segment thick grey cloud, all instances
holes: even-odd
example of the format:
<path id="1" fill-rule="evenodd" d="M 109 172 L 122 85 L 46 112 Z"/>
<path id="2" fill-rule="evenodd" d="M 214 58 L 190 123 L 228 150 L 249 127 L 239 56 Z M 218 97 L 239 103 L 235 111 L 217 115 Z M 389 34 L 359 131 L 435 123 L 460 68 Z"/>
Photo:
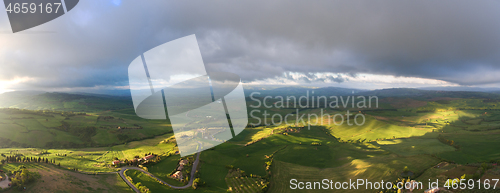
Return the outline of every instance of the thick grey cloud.
<path id="1" fill-rule="evenodd" d="M 28 88 L 118 86 L 128 84 L 127 69 L 130 62 L 142 52 L 168 41 L 191 34 L 196 34 L 208 70 L 235 72 L 246 81 L 283 76 L 285 72 L 300 72 L 306 74 L 305 82 L 316 78 L 306 76 L 310 73 L 324 72 L 356 74 L 363 73 L 418 77 L 436 79 L 467 85 L 479 85 L 499 82 L 500 63 L 500 3 L 496 1 L 344 1 L 156 1 L 111 1 L 81 1 L 72 11 L 49 23 L 18 34 L 0 33 L 0 60 L 1 64 L 0 79 L 9 79 L 17 77 L 33 77 L 33 80 L 25 82 L 22 86 Z M 329 80 L 335 82 L 344 82 L 344 78 L 331 76 Z"/>

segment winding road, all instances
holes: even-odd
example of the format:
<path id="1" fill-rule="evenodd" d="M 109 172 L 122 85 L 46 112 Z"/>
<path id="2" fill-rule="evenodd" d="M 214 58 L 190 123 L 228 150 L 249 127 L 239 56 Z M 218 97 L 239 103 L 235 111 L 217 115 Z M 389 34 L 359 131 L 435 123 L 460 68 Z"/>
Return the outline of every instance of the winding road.
<path id="1" fill-rule="evenodd" d="M 162 180 L 158 178 L 152 174 L 140 168 L 136 167 L 123 167 L 119 172 L 120 177 L 136 192 L 139 193 L 141 192 L 125 177 L 125 171 L 130 169 L 131 170 L 136 170 L 140 171 L 149 176 L 157 180 L 161 183 L 172 188 L 177 189 L 183 189 L 187 188 L 191 186 L 193 182 L 195 173 L 199 163 L 199 158 L 201 153 L 200 151 L 197 155 L 196 159 L 193 164 L 193 167 L 192 167 L 190 179 L 187 185 L 183 186 L 174 186 L 169 184 Z"/>
<path id="2" fill-rule="evenodd" d="M 1 181 L 0 182 L 0 188 L 5 189 L 9 187 L 8 185 L 9 183 L 9 179 L 6 173 L 5 175 L 5 179 Z"/>

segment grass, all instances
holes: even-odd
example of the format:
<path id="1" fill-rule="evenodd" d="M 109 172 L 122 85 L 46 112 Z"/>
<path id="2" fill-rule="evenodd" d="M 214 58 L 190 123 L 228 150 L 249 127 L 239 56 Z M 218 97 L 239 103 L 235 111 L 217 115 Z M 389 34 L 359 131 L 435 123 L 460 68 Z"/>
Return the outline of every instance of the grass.
<path id="1" fill-rule="evenodd" d="M 409 156 L 401 157 L 371 144 L 358 144 L 340 143 L 328 134 L 326 129 L 321 127 L 312 127 L 311 130 L 304 129 L 299 133 L 290 133 L 289 135 L 275 134 L 252 145 L 245 147 L 231 141 L 216 147 L 215 150 L 209 150 L 202 153 L 202 163 L 199 176 L 214 188 L 224 192 L 229 186 L 234 186 L 234 181 L 232 185 L 216 179 L 222 179 L 227 173 L 226 165 L 232 165 L 243 170 L 248 174 L 266 175 L 263 163 L 268 160 L 263 155 L 269 155 L 280 149 L 274 156 L 275 163 L 273 167 L 271 183 L 272 183 L 270 192 L 287 192 L 289 188 L 289 179 L 294 178 L 304 180 L 316 179 L 321 180 L 325 178 L 343 180 L 356 177 L 392 180 L 397 179 L 403 170 L 404 166 L 408 166 L 414 173 L 419 173 L 436 164 L 439 160 L 429 156 Z M 312 146 L 311 142 L 320 142 L 322 146 Z"/>
<path id="2" fill-rule="evenodd" d="M 13 92 L 11 93 L 5 93 L 0 96 L 0 107 L 5 108 L 15 108 L 35 110 L 54 110 L 63 111 L 86 112 L 98 112 L 108 110 L 112 110 L 128 108 L 132 107 L 131 101 L 129 97 L 112 96 L 114 97 L 102 95 L 101 96 L 84 94 L 52 93 L 25 94 L 21 92 Z"/>
<path id="3" fill-rule="evenodd" d="M 38 120 L 46 120 L 47 117 L 25 113 L 11 114 L 4 111 L 0 111 L 0 122 L 2 127 L 0 127 L 0 136 L 5 139 L 12 141 L 19 144 L 23 144 L 41 147 L 45 146 L 47 142 L 56 141 L 82 143 L 78 137 L 70 135 L 64 132 L 56 131 L 45 126 Z M 51 123 L 46 123 L 49 125 L 56 125 L 53 120 Z M 4 145 L 10 145 L 9 143 Z M 51 120 L 58 119 L 55 118 Z"/>
<path id="4" fill-rule="evenodd" d="M 7 109 L 0 109 L 0 139 L 1 137 L 0 146 L 6 147 L 19 146 L 24 147 L 57 148 L 103 146 L 115 145 L 128 141 L 148 138 L 173 131 L 168 120 L 148 120 L 142 119 L 132 116 L 126 111 L 120 111 L 116 112 L 108 111 L 84 114 L 74 114 L 55 111 L 38 111 Z M 89 127 L 96 127 L 96 133 L 90 132 Z M 125 128 L 135 128 L 140 127 L 143 129 L 118 129 L 118 127 Z M 113 117 L 109 119 L 102 119 L 102 117 Z"/>
<path id="5" fill-rule="evenodd" d="M 460 155 L 464 151 L 471 154 L 462 156 L 477 161 L 482 161 L 488 159 L 497 159 L 495 149 L 498 138 L 494 135 L 489 136 L 480 141 L 480 136 L 487 136 L 488 134 L 478 135 L 477 141 L 465 139 L 472 133 L 450 125 L 464 119 L 476 119 L 480 111 L 469 111 L 444 111 L 420 113 L 408 113 L 403 117 L 398 115 L 398 111 L 381 112 L 386 119 L 380 119 L 367 115 L 367 125 L 360 127 L 343 125 L 324 128 L 320 127 L 313 127 L 309 130 L 305 129 L 298 133 L 291 133 L 287 136 L 274 134 L 252 145 L 245 147 L 241 147 L 242 144 L 269 134 L 274 127 L 267 127 L 247 128 L 241 137 L 236 137 L 228 142 L 217 147 L 213 150 L 203 152 L 202 159 L 201 177 L 209 183 L 223 191 L 224 183 L 217 179 L 222 178 L 224 174 L 224 165 L 232 164 L 248 173 L 257 174 L 266 174 L 262 165 L 266 158 L 251 160 L 255 164 L 252 168 L 250 163 L 244 162 L 247 153 L 250 157 L 257 157 L 265 149 L 287 146 L 274 155 L 275 162 L 273 166 L 270 192 L 289 192 L 289 179 L 293 178 L 308 181 L 327 179 L 338 181 L 361 178 L 376 180 L 394 180 L 400 177 L 405 165 L 417 176 L 421 175 L 429 179 L 437 179 L 445 170 L 431 172 L 434 166 L 448 155 Z M 332 133 L 336 137 L 351 139 L 375 139 L 380 138 L 387 140 L 368 143 L 339 143 L 328 134 Z M 454 147 L 442 143 L 436 138 L 440 133 L 456 141 L 460 146 L 458 152 Z M 311 146 L 311 142 L 320 142 L 322 146 Z M 477 121 L 471 124 L 485 124 L 485 121 Z M 461 157 L 457 157 L 449 160 L 459 160 Z M 209 171 L 210 176 L 202 174 Z M 457 136 L 464 136 L 463 141 Z M 490 116 L 497 116 L 494 112 Z"/>
<path id="6" fill-rule="evenodd" d="M 427 182 L 430 180 L 434 181 L 437 179 L 440 183 L 441 187 L 445 182 L 448 178 L 448 176 L 442 174 L 456 167 L 456 165 L 455 164 L 451 164 L 445 163 L 443 167 L 432 167 L 428 169 L 421 175 L 415 180 L 423 182 Z"/>
<path id="7" fill-rule="evenodd" d="M 207 187 L 200 187 L 195 190 L 190 187 L 189 187 L 185 189 L 173 189 L 165 185 L 163 185 L 159 183 L 154 179 L 147 175 L 146 175 L 139 171 L 135 170 L 128 170 L 124 173 L 132 178 L 134 184 L 141 182 L 141 184 L 146 186 L 146 187 L 150 189 L 151 193 L 173 192 L 193 193 L 194 192 L 207 192 L 211 193 L 218 192 L 224 192 L 217 189 L 214 189 L 211 185 Z"/>
<path id="8" fill-rule="evenodd" d="M 344 141 L 353 140 L 360 140 L 373 141 L 379 139 L 404 138 L 415 136 L 421 136 L 433 130 L 429 128 L 420 128 L 418 129 L 414 127 L 402 126 L 395 124 L 393 124 L 389 121 L 384 121 L 378 120 L 372 116 L 367 115 L 364 124 L 359 126 L 354 124 L 355 125 L 350 126 L 346 123 L 338 126 L 330 126 L 331 134 L 340 139 Z M 362 120 L 357 121 L 361 124 Z M 359 116 L 358 119 L 361 119 Z M 351 123 L 353 122 L 351 119 Z"/>
<path id="9" fill-rule="evenodd" d="M 427 154 L 428 155 L 436 154 L 444 152 L 452 152 L 456 150 L 454 147 L 442 143 L 436 139 L 416 138 L 409 138 L 407 139 L 394 139 L 374 142 L 378 145 L 383 149 L 396 153 L 396 154 L 404 156 L 421 155 Z"/>
<path id="10" fill-rule="evenodd" d="M 171 133 L 151 139 L 131 142 L 126 144 L 109 147 L 95 148 L 71 149 L 50 149 L 26 148 L 8 148 L 0 149 L 0 152 L 7 156 L 10 155 L 21 154 L 28 157 L 37 157 L 46 158 L 50 160 L 55 160 L 56 164 L 60 163 L 63 168 L 70 169 L 76 168 L 80 171 L 89 172 L 112 172 L 118 170 L 109 166 L 111 161 L 116 157 L 120 159 L 133 159 L 136 155 L 142 157 L 143 157 L 145 153 L 152 153 L 161 155 L 174 150 L 175 144 L 169 143 L 165 143 L 159 144 L 160 141 L 171 136 Z M 43 151 L 47 151 L 47 154 L 41 154 Z"/>
<path id="11" fill-rule="evenodd" d="M 148 171 L 157 177 L 170 184 L 176 186 L 182 186 L 186 185 L 177 180 L 168 177 L 169 174 L 177 167 L 180 157 L 179 155 L 174 155 L 162 159 L 161 162 L 158 163 L 152 166 L 148 166 Z"/>
<path id="12" fill-rule="evenodd" d="M 276 161 L 272 168 L 273 176 L 271 180 L 270 192 L 289 192 L 290 188 L 290 179 L 297 179 L 301 181 L 308 181 L 312 182 L 327 179 L 339 182 L 349 181 L 349 179 L 367 179 L 371 181 L 378 181 L 382 180 L 387 181 L 392 181 L 397 179 L 403 170 L 404 166 L 408 165 L 411 171 L 418 172 L 422 172 L 437 163 L 437 159 L 427 156 L 400 157 L 393 155 L 386 155 L 363 159 L 356 159 L 342 166 L 330 168 L 320 168 L 305 166 L 280 161 Z M 305 190 L 300 192 L 331 192 L 331 190 Z M 335 192 L 359 192 L 359 190 L 338 190 Z"/>
<path id="13" fill-rule="evenodd" d="M 62 169 L 48 164 L 32 163 L 11 163 L 1 166 L 0 168 L 5 171 L 12 171 L 17 170 L 22 166 L 26 167 L 28 170 L 38 172 L 42 177 L 34 182 L 28 185 L 26 191 L 19 191 L 12 189 L 7 192 L 82 192 L 133 192 L 131 188 L 124 182 L 118 174 L 96 175 L 88 175 Z"/>
<path id="14" fill-rule="evenodd" d="M 262 192 L 262 180 L 258 179 L 259 178 L 239 177 L 232 177 L 224 179 L 230 188 L 232 190 L 236 192 L 242 192 L 257 193 Z"/>
<path id="15" fill-rule="evenodd" d="M 166 192 L 171 191 L 171 188 L 167 186 L 163 185 L 159 183 L 154 179 L 147 175 L 139 171 L 135 170 L 128 170 L 124 173 L 128 176 L 132 178 L 133 182 L 134 185 L 139 182 L 143 185 L 147 187 L 152 193 L 159 192 Z"/>
<path id="16" fill-rule="evenodd" d="M 226 192 L 229 187 L 235 190 L 247 192 L 256 192 L 259 187 L 256 179 L 247 176 L 237 177 L 227 177 L 228 172 L 227 165 L 232 165 L 248 174 L 263 176 L 269 175 L 265 168 L 265 162 L 271 160 L 265 157 L 274 154 L 270 177 L 271 181 L 270 192 L 289 192 L 289 179 L 297 179 L 301 181 L 319 181 L 326 179 L 342 182 L 351 179 L 367 179 L 371 181 L 393 181 L 400 177 L 405 166 L 424 182 L 429 179 L 444 178 L 447 172 L 464 173 L 460 170 L 454 171 L 452 165 L 442 168 L 433 167 L 442 160 L 449 160 L 461 164 L 499 160 L 500 132 L 500 111 L 481 109 L 492 106 L 477 99 L 460 99 L 449 101 L 428 101 L 426 106 L 413 108 L 391 109 L 365 112 L 366 116 L 365 124 L 361 126 L 337 125 L 313 126 L 308 131 L 307 126 L 298 133 L 277 134 L 271 130 L 287 127 L 283 125 L 248 128 L 232 139 L 211 149 L 202 152 L 197 176 L 208 184 L 198 189 L 175 190 L 160 184 L 153 179 L 137 171 L 127 171 L 127 175 L 131 176 L 135 183 L 140 182 L 150 188 L 152 192 L 194 192 Z M 95 135 L 90 138 L 92 142 L 101 145 L 123 143 L 107 147 L 70 148 L 62 149 L 48 149 L 48 154 L 39 154 L 43 149 L 33 148 L 10 148 L 0 149 L 0 153 L 8 155 L 21 154 L 28 156 L 50 158 L 60 162 L 62 166 L 92 172 L 107 172 L 116 170 L 107 166 L 113 158 L 130 159 L 137 155 L 142 157 L 146 153 L 161 154 L 177 150 L 174 143 L 159 144 L 161 140 L 172 136 L 172 133 L 149 139 L 125 143 L 116 136 L 121 135 L 130 138 L 140 138 L 153 136 L 170 129 L 168 121 L 146 121 L 136 117 L 132 108 L 119 110 L 89 113 L 88 116 L 77 116 L 67 117 L 60 115 L 47 119 L 43 116 L 27 114 L 0 115 L 0 123 L 8 129 L 0 129 L 0 134 L 8 135 L 12 140 L 29 141 L 39 145 L 45 143 L 44 139 L 38 140 L 34 136 L 48 136 L 50 140 L 68 141 L 88 143 L 76 135 L 55 129 L 63 120 L 76 128 L 94 126 L 98 128 Z M 183 184 L 166 177 L 176 167 L 179 156 L 170 156 L 155 165 L 148 166 L 148 171 L 174 186 Z M 141 130 L 117 130 L 116 126 L 125 127 L 138 124 L 146 128 Z M 272 113 L 284 115 L 295 112 L 290 109 L 266 109 Z M 319 113 L 319 109 L 302 109 L 300 114 Z M 452 142 L 457 148 L 437 140 L 439 135 Z M 474 107 L 479 109 L 455 110 L 453 104 L 457 107 Z M 79 103 L 67 103 L 65 108 L 77 108 Z M 98 119 L 99 116 L 111 116 L 115 119 Z M 336 110 L 327 110 L 331 114 L 346 112 Z M 245 144 L 259 139 L 263 139 L 246 147 Z M 15 164 L 6 164 L 4 168 L 15 167 Z M 76 185 L 81 186 L 86 184 L 75 180 Z M 90 191 L 101 192 L 92 186 Z M 289 120 L 294 120 L 296 115 L 292 115 Z"/>
<path id="17" fill-rule="evenodd" d="M 437 141 L 437 133 L 432 133 L 432 129 L 427 129 L 418 134 L 422 137 L 391 139 L 369 143 L 339 143 L 331 134 L 332 130 L 342 128 L 322 127 L 318 126 L 302 130 L 298 133 L 278 134 L 269 135 L 271 130 L 279 127 L 259 127 L 246 129 L 241 137 L 237 137 L 210 150 L 204 151 L 201 156 L 201 164 L 199 170 L 199 177 L 209 185 L 201 188 L 205 192 L 224 192 L 232 185 L 236 189 L 243 184 L 243 189 L 250 191 L 254 190 L 251 182 L 234 179 L 225 180 L 227 173 L 226 165 L 232 165 L 245 171 L 246 174 L 266 175 L 264 163 L 269 160 L 265 156 L 278 152 L 274 155 L 275 163 L 272 168 L 271 192 L 284 192 L 289 185 L 287 179 L 295 178 L 303 180 L 321 180 L 325 178 L 336 180 L 346 180 L 352 178 L 359 178 L 392 180 L 397 179 L 406 165 L 416 174 L 422 173 L 439 162 L 438 158 L 427 156 L 431 154 L 441 156 L 451 153 L 455 153 L 455 148 Z M 114 157 L 130 159 L 136 155 L 140 155 L 146 152 L 163 153 L 175 150 L 174 144 L 158 144 L 161 140 L 172 136 L 169 134 L 159 138 L 133 142 L 108 148 L 94 148 L 67 150 L 49 150 L 48 157 L 64 153 L 69 155 L 68 162 L 63 164 L 72 164 L 97 171 L 96 166 L 91 164 L 106 164 Z M 428 114 L 421 114 L 430 118 L 406 117 L 402 118 L 394 116 L 388 120 L 381 120 L 371 117 L 369 121 L 371 126 L 352 128 L 341 126 L 347 130 L 345 134 L 349 136 L 348 132 L 355 133 L 376 127 L 386 131 L 377 134 L 389 138 L 398 132 L 408 135 L 408 129 L 419 130 L 407 126 L 441 116 L 445 114 Z M 175 185 L 167 176 L 177 166 L 178 156 L 167 157 L 156 165 L 148 167 L 149 171 L 163 180 Z M 165 191 L 165 187 L 152 179 L 139 173 L 129 173 L 135 177 L 134 181 L 139 181 L 154 191 L 159 192 Z M 456 140 L 457 144 L 462 143 L 455 133 L 442 133 L 448 138 Z M 266 138 L 254 144 L 247 146 L 242 145 L 248 142 L 262 137 Z M 405 119 L 404 124 L 395 124 L 399 119 Z M 29 154 L 30 149 L 24 149 L 20 151 Z M 313 142 L 320 143 L 320 146 L 311 146 Z M 113 169 L 102 167 L 105 172 Z M 498 139 L 492 136 L 490 142 Z M 433 127 L 440 127 L 437 123 Z"/>
<path id="18" fill-rule="evenodd" d="M 479 133 L 471 132 L 461 133 L 443 134 L 447 140 L 452 140 L 461 147 L 458 151 L 450 152 L 445 152 L 438 154 L 438 156 L 448 160 L 452 160 L 458 163 L 462 164 L 471 163 L 486 162 L 492 160 L 500 160 L 500 153 L 497 148 L 500 147 L 500 137 L 499 132 L 491 132 Z"/>
<path id="19" fill-rule="evenodd" d="M 467 174 L 471 175 L 475 174 L 478 169 L 478 167 L 466 166 L 458 166 L 454 168 L 442 173 L 444 175 L 451 179 L 458 178 L 460 179 L 461 176 L 465 174 Z"/>

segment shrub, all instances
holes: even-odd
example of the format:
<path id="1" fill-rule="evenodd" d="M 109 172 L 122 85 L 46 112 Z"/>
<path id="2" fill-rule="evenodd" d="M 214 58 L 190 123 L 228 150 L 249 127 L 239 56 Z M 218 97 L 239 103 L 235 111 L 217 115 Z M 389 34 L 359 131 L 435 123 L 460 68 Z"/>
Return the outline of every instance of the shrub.
<path id="1" fill-rule="evenodd" d="M 139 183 L 135 184 L 136 188 L 142 193 L 150 193 L 150 190 L 145 186 L 140 183 L 142 182 L 137 182 Z"/>
<path id="2" fill-rule="evenodd" d="M 8 179 L 12 182 L 12 187 L 16 187 L 20 189 L 26 186 L 26 184 L 30 183 L 34 181 L 38 178 L 40 178 L 40 174 L 39 174 L 36 172 L 31 172 L 21 166 L 22 169 L 18 171 L 14 171 L 14 174 L 17 174 L 16 177 Z"/>
<path id="3" fill-rule="evenodd" d="M 192 187 L 193 189 L 197 189 L 197 187 L 201 187 L 205 185 L 205 182 L 203 181 L 199 178 L 195 178 L 193 182 Z"/>
<path id="4" fill-rule="evenodd" d="M 408 167 L 406 165 L 403 170 L 403 172 L 408 173 L 409 171 Z"/>

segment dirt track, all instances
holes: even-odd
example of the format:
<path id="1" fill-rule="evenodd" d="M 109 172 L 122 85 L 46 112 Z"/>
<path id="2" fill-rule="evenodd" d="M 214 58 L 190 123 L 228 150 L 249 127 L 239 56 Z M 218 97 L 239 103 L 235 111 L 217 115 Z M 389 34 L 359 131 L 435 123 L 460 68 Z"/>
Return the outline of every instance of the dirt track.
<path id="1" fill-rule="evenodd" d="M 6 174 L 5 177 L 7 179 L 2 180 L 0 183 L 0 188 L 4 189 L 7 188 L 8 188 L 9 180 L 8 181 L 8 177 Z"/>

